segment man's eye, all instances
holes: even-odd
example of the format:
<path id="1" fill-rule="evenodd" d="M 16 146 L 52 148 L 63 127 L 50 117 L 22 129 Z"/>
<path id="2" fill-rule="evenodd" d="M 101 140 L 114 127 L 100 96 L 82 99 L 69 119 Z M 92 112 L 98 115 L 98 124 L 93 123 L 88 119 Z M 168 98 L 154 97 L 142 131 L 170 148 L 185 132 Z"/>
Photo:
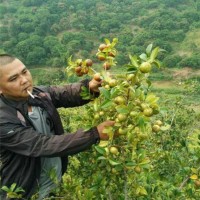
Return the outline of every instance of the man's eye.
<path id="1" fill-rule="evenodd" d="M 24 69 L 23 74 L 26 74 L 27 72 L 27 70 L 25 70 Z"/>
<path id="2" fill-rule="evenodd" d="M 10 79 L 11 82 L 16 80 L 17 78 L 18 77 L 13 77 L 15 78 Z"/>

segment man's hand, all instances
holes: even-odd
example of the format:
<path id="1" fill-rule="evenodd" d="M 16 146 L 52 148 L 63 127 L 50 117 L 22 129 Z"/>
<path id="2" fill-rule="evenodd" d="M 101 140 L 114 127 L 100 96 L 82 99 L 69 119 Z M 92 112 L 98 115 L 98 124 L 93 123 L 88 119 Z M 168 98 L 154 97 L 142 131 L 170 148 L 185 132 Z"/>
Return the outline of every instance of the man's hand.
<path id="1" fill-rule="evenodd" d="M 99 87 L 101 87 L 102 80 L 101 79 L 97 79 L 93 78 L 89 83 L 89 88 L 91 92 L 99 92 Z"/>
<path id="2" fill-rule="evenodd" d="M 111 121 L 107 120 L 109 121 L 105 121 L 97 126 L 97 131 L 98 129 L 100 139 L 103 140 L 108 140 L 109 138 L 108 134 L 107 134 L 103 132 L 104 130 L 104 128 L 111 126 L 113 126 L 115 123 L 115 121 Z"/>

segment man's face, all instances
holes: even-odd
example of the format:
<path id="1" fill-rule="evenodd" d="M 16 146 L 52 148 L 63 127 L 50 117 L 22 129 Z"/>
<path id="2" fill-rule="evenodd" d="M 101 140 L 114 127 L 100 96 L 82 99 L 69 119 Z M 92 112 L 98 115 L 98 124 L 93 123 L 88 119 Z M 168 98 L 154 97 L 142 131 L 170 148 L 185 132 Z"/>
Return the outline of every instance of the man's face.
<path id="1" fill-rule="evenodd" d="M 7 98 L 15 100 L 26 100 L 29 95 L 27 92 L 28 89 L 32 93 L 33 85 L 32 77 L 29 71 L 21 61 L 17 59 L 14 60 L 14 61 L 10 63 L 3 66 L 0 66 L 0 93 L 4 95 Z"/>

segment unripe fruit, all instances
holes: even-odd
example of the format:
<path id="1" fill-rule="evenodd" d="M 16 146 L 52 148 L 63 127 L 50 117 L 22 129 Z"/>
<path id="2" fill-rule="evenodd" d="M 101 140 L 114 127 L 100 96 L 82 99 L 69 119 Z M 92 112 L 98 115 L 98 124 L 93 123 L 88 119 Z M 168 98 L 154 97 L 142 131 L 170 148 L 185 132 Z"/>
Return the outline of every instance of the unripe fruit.
<path id="1" fill-rule="evenodd" d="M 120 135 L 123 135 L 127 133 L 127 129 L 123 128 L 119 128 L 119 130 L 118 131 Z"/>
<path id="2" fill-rule="evenodd" d="M 148 62 L 144 62 L 140 65 L 139 70 L 143 73 L 149 73 L 151 71 L 151 67 L 152 68 L 150 63 Z"/>
<path id="3" fill-rule="evenodd" d="M 117 148 L 113 146 L 112 147 L 111 146 L 109 150 L 110 152 L 111 153 L 117 155 L 119 152 Z"/>
<path id="4" fill-rule="evenodd" d="M 155 124 L 154 124 L 152 128 L 153 131 L 155 132 L 159 132 L 160 130 L 160 126 Z"/>
<path id="5" fill-rule="evenodd" d="M 95 114 L 94 117 L 94 119 L 99 119 L 100 118 L 99 114 Z"/>
<path id="6" fill-rule="evenodd" d="M 93 61 L 90 59 L 86 59 L 86 61 L 85 62 L 87 67 L 89 67 L 93 65 Z"/>
<path id="7" fill-rule="evenodd" d="M 146 108 L 145 110 L 144 108 L 143 114 L 148 117 L 152 116 L 153 114 L 153 109 L 151 108 Z"/>
<path id="8" fill-rule="evenodd" d="M 141 168 L 138 166 L 137 165 L 134 169 L 135 172 L 137 173 L 141 173 Z"/>
<path id="9" fill-rule="evenodd" d="M 116 86 L 117 84 L 117 80 L 115 79 L 111 79 L 109 82 L 109 86 L 112 87 Z"/>
<path id="10" fill-rule="evenodd" d="M 135 76 L 134 74 L 128 74 L 126 78 L 127 81 L 131 81 Z"/>
<path id="11" fill-rule="evenodd" d="M 131 117 L 134 117 L 138 115 L 138 112 L 134 111 L 131 111 L 130 114 Z"/>
<path id="12" fill-rule="evenodd" d="M 194 183 L 196 187 L 196 188 L 200 188 L 200 180 L 195 180 Z"/>
<path id="13" fill-rule="evenodd" d="M 160 120 L 156 120 L 155 123 L 157 125 L 162 126 L 163 122 Z"/>
<path id="14" fill-rule="evenodd" d="M 125 121 L 127 118 L 128 117 L 124 114 L 121 114 L 121 113 L 117 115 L 117 120 L 118 118 L 119 122 Z"/>
<path id="15" fill-rule="evenodd" d="M 104 88 L 109 90 L 110 88 L 110 87 L 107 83 L 104 87 Z"/>
<path id="16" fill-rule="evenodd" d="M 122 96 L 117 96 L 114 100 L 115 103 L 118 104 L 125 104 L 126 102 L 125 98 Z"/>
<path id="17" fill-rule="evenodd" d="M 105 113 L 102 111 L 100 111 L 99 114 L 100 116 L 104 116 Z"/>

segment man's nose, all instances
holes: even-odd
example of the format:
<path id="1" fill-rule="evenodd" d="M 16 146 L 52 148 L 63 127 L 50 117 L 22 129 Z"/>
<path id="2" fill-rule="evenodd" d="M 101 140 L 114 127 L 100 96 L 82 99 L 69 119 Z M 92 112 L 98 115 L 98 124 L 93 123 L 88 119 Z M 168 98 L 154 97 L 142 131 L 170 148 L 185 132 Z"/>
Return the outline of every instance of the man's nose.
<path id="1" fill-rule="evenodd" d="M 28 81 L 27 77 L 22 75 L 20 78 L 21 78 L 21 84 L 23 84 L 27 82 Z"/>

